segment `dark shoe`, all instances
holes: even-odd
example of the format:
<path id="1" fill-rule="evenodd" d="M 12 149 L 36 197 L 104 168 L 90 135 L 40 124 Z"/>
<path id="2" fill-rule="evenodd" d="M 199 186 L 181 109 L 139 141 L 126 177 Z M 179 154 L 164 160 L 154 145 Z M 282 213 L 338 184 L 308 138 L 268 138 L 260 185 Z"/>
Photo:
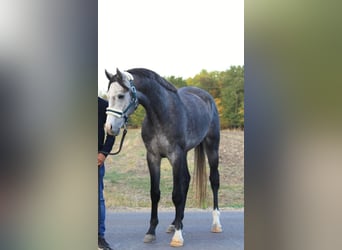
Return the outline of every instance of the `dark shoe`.
<path id="1" fill-rule="evenodd" d="M 110 246 L 106 241 L 105 238 L 98 236 L 98 249 L 105 250 L 113 250 Z"/>

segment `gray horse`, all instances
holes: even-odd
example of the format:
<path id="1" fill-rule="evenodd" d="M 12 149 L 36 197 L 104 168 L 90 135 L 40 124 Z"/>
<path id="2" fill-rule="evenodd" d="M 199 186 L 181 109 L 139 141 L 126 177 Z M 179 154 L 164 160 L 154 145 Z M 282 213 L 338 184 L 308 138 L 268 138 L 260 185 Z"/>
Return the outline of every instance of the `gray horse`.
<path id="1" fill-rule="evenodd" d="M 185 87 L 178 89 L 156 73 L 150 70 L 138 68 L 122 72 L 117 69 L 115 76 L 106 71 L 106 75 L 109 80 L 107 118 L 105 129 L 107 133 L 115 136 L 119 134 L 120 130 L 127 122 L 128 117 L 133 113 L 140 103 L 147 112 L 142 125 L 142 136 L 147 152 L 147 160 L 151 183 L 150 193 L 152 205 L 151 212 L 150 226 L 144 238 L 144 242 L 151 242 L 156 239 L 155 232 L 158 222 L 158 203 L 160 199 L 160 167 L 161 159 L 166 157 L 172 166 L 173 176 L 173 187 L 172 198 L 175 208 L 175 218 L 169 227 L 167 231 L 174 232 L 170 245 L 174 247 L 183 246 L 184 242 L 182 234 L 184 212 L 190 180 L 190 176 L 187 163 L 187 152 L 195 147 L 195 165 L 196 181 L 200 202 L 204 201 L 207 182 L 205 162 L 205 152 L 210 166 L 210 182 L 213 194 L 213 215 L 212 232 L 222 232 L 222 227 L 219 218 L 220 214 L 218 204 L 219 174 L 218 170 L 220 130 L 218 112 L 214 101 L 210 94 L 203 90 L 195 87 Z"/>

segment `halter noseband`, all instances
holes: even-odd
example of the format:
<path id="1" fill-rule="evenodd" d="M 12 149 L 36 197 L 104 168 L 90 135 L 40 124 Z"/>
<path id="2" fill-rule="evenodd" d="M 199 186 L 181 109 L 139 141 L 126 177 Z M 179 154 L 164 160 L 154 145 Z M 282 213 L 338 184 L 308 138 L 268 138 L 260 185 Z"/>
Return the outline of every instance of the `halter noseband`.
<path id="1" fill-rule="evenodd" d="M 106 114 L 109 115 L 113 115 L 120 118 L 124 118 L 125 120 L 124 125 L 126 126 L 128 119 L 128 118 L 127 112 L 133 105 L 135 110 L 138 106 L 138 101 L 136 91 L 133 81 L 130 80 L 130 90 L 131 100 L 128 106 L 123 111 L 115 109 L 112 109 L 108 107 L 106 109 Z"/>

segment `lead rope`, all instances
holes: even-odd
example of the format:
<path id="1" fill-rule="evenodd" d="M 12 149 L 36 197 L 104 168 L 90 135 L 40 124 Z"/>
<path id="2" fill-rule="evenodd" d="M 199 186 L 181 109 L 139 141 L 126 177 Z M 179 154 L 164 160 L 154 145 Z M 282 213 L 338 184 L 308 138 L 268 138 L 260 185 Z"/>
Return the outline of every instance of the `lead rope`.
<path id="1" fill-rule="evenodd" d="M 121 140 L 118 151 L 113 153 L 109 152 L 99 151 L 102 153 L 109 155 L 115 155 L 119 154 L 122 148 L 122 147 L 124 140 L 125 137 L 127 133 L 127 129 L 125 128 L 124 127 L 123 133 L 121 139 Z"/>

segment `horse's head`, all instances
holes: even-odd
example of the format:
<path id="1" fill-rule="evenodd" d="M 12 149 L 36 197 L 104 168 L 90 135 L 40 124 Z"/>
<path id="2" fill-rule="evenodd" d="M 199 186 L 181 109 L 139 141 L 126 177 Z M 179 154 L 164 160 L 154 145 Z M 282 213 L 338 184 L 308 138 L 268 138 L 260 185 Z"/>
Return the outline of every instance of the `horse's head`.
<path id="1" fill-rule="evenodd" d="M 105 128 L 106 132 L 111 135 L 118 135 L 120 131 L 120 128 L 126 125 L 128 117 L 134 112 L 138 105 L 138 99 L 137 101 L 136 91 L 135 87 L 133 83 L 133 77 L 130 73 L 126 72 L 121 72 L 117 69 L 116 76 L 106 71 L 105 72 L 109 82 L 107 95 L 108 97 L 107 120 L 106 118 Z"/>

